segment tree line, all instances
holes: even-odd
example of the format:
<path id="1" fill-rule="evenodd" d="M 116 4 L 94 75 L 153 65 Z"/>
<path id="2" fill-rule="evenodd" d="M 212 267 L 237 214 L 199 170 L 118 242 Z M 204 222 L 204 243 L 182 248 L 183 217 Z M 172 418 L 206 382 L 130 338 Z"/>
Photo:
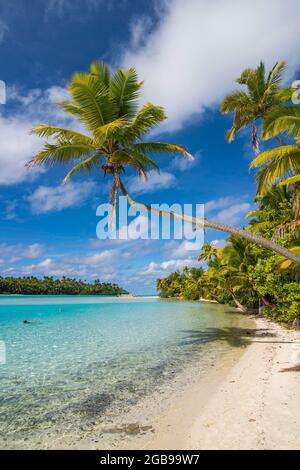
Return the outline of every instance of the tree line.
<path id="1" fill-rule="evenodd" d="M 85 281 L 62 277 L 61 279 L 57 279 L 50 277 L 39 278 L 31 276 L 32 277 L 0 277 L 0 294 L 15 295 L 120 295 L 128 292 L 113 283 L 100 282 L 100 280 L 96 280 L 91 283 Z"/>

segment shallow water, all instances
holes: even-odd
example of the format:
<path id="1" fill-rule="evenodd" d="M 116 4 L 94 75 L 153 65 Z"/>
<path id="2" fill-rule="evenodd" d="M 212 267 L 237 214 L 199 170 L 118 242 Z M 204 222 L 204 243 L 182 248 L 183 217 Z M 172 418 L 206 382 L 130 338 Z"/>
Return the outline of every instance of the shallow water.
<path id="1" fill-rule="evenodd" d="M 55 446 L 62 434 L 73 443 L 100 425 L 113 427 L 128 422 L 131 409 L 155 393 L 158 397 L 167 389 L 169 394 L 177 387 L 178 379 L 188 368 L 196 367 L 197 374 L 205 373 L 214 361 L 221 361 L 236 348 L 244 344 L 245 328 L 249 327 L 249 320 L 223 306 L 193 302 L 170 301 L 153 298 L 124 299 L 91 297 L 0 297 L 0 340 L 5 341 L 6 349 L 6 365 L 0 365 L 0 448 L 46 448 Z M 117 440 L 117 430 L 113 440 Z M 25 319 L 31 323 L 24 324 Z"/>

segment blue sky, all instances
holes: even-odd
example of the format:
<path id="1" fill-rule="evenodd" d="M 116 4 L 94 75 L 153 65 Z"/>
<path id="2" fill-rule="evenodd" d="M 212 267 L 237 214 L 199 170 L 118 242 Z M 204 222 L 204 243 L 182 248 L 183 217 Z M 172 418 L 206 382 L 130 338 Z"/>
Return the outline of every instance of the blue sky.
<path id="1" fill-rule="evenodd" d="M 143 191 L 134 175 L 127 174 L 126 181 L 135 199 L 149 203 L 206 203 L 206 215 L 221 221 L 242 226 L 245 222 L 244 215 L 250 210 L 255 192 L 255 177 L 248 169 L 251 153 L 249 134 L 245 132 L 230 146 L 224 137 L 232 119 L 219 114 L 218 106 L 223 97 L 235 87 L 234 81 L 244 67 L 257 65 L 263 59 L 269 67 L 277 60 L 287 59 L 288 63 L 287 82 L 299 77 L 299 45 L 298 35 L 300 8 L 298 0 L 243 0 L 216 0 L 209 2 L 202 0 L 136 1 L 130 0 L 0 0 L 0 78 L 7 84 L 7 104 L 0 106 L 0 274 L 5 275 L 66 275 L 88 279 L 98 278 L 119 283 L 131 291 L 139 293 L 154 293 L 155 279 L 183 266 L 196 264 L 197 252 L 186 250 L 186 243 L 178 241 L 99 241 L 96 237 L 96 207 L 107 200 L 108 180 L 101 174 L 76 179 L 67 186 L 61 187 L 64 169 L 29 171 L 23 166 L 41 147 L 41 140 L 28 134 L 33 125 L 42 122 L 61 125 L 72 125 L 54 104 L 65 97 L 67 83 L 73 71 L 85 71 L 92 61 L 103 60 L 114 66 L 134 66 L 145 83 L 142 101 L 149 100 L 166 107 L 169 120 L 160 130 L 158 138 L 185 145 L 195 157 L 193 164 L 163 156 L 159 160 L 162 171 L 159 179 L 153 174 Z M 227 234 L 208 231 L 205 240 L 223 240 Z"/>

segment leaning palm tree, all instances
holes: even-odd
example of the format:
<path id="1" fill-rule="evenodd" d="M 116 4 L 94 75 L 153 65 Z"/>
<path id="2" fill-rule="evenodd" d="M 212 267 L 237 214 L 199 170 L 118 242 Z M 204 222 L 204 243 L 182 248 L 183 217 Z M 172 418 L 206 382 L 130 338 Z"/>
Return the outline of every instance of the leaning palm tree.
<path id="1" fill-rule="evenodd" d="M 127 70 L 117 69 L 113 74 L 105 63 L 95 63 L 90 66 L 90 73 L 74 74 L 68 89 L 71 99 L 58 104 L 69 114 L 75 116 L 85 129 L 87 134 L 67 129 L 42 124 L 35 127 L 32 132 L 41 137 L 50 138 L 55 141 L 50 142 L 46 141 L 44 147 L 27 166 L 63 164 L 74 164 L 63 180 L 65 184 L 75 173 L 82 173 L 94 170 L 103 171 L 104 175 L 113 175 L 113 181 L 110 197 L 114 215 L 120 186 L 120 173 L 124 171 L 126 167 L 131 167 L 142 177 L 146 179 L 149 169 L 160 170 L 151 157 L 155 153 L 174 154 L 179 153 L 188 158 L 193 158 L 181 145 L 172 144 L 161 142 L 142 142 L 144 135 L 155 128 L 159 124 L 166 119 L 164 109 L 151 103 L 147 103 L 139 111 L 137 101 L 142 82 L 138 80 L 137 73 L 133 68 Z"/>
<path id="2" fill-rule="evenodd" d="M 260 119 L 264 119 L 269 110 L 274 106 L 279 104 L 282 100 L 282 90 L 280 85 L 286 62 L 276 63 L 270 72 L 267 75 L 264 63 L 261 62 L 259 66 L 255 69 L 245 69 L 237 80 L 238 84 L 246 87 L 246 89 L 236 91 L 228 95 L 223 101 L 220 108 L 221 112 L 227 114 L 233 112 L 234 116 L 233 124 L 225 136 L 229 142 L 233 141 L 238 131 L 252 125 L 252 147 L 255 153 L 259 153 L 259 139 L 257 129 L 257 123 Z"/>
<path id="3" fill-rule="evenodd" d="M 129 204 L 143 211 L 148 211 L 186 221 L 198 226 L 210 228 L 231 233 L 258 244 L 300 264 L 300 257 L 274 242 L 253 233 L 206 219 L 200 219 L 169 212 L 138 203 L 130 197 L 121 179 L 122 172 L 129 167 L 134 169 L 142 177 L 146 178 L 150 169 L 160 171 L 153 159 L 153 154 L 181 154 L 187 158 L 192 158 L 189 152 L 181 145 L 155 141 L 145 141 L 145 136 L 166 118 L 163 108 L 148 103 L 139 109 L 138 104 L 139 93 L 143 82 L 139 81 L 136 72 L 133 68 L 127 70 L 117 69 L 113 74 L 107 65 L 99 62 L 91 66 L 89 73 L 77 74 L 73 76 L 68 89 L 71 99 L 59 104 L 66 112 L 76 118 L 85 129 L 86 133 L 44 124 L 40 124 L 33 129 L 34 134 L 46 139 L 43 149 L 28 163 L 29 167 L 40 165 L 74 165 L 64 178 L 65 183 L 75 174 L 96 170 L 112 177 L 111 199 L 114 214 L 119 190 L 123 193 Z"/>

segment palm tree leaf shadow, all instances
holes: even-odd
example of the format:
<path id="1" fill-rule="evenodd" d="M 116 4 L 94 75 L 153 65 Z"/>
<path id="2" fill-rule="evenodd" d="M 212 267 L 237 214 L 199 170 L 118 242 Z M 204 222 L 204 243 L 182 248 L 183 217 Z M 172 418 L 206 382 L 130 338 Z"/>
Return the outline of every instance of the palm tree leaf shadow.
<path id="1" fill-rule="evenodd" d="M 211 343 L 217 341 L 223 341 L 233 347 L 245 347 L 252 343 L 254 337 L 267 337 L 272 338 L 276 336 L 276 334 L 272 333 L 267 329 L 249 329 L 233 327 L 220 328 L 213 327 L 202 330 L 180 330 L 186 336 L 180 343 L 182 346 L 191 345 Z"/>

